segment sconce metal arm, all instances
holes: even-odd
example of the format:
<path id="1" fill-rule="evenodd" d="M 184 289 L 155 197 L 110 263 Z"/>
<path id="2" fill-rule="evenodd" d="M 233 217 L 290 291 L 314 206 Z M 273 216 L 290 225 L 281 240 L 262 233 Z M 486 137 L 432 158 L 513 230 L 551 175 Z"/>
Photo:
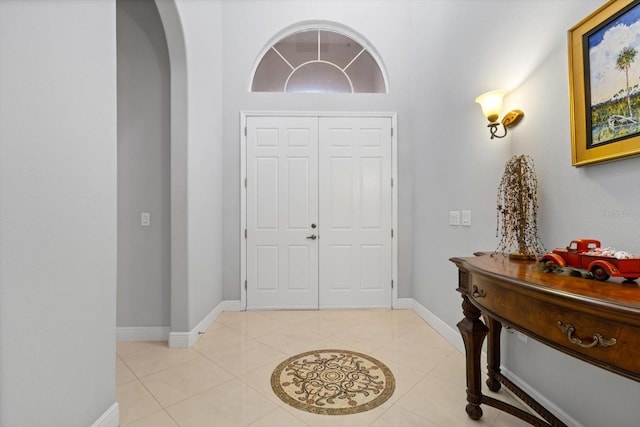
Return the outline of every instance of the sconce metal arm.
<path id="1" fill-rule="evenodd" d="M 520 110 L 514 110 L 507 113 L 501 122 L 492 122 L 488 124 L 489 130 L 490 128 L 491 139 L 498 138 L 504 138 L 507 134 L 507 128 L 514 126 L 520 122 L 524 116 L 524 113 Z M 502 125 L 504 132 L 502 135 L 498 135 L 498 126 Z"/>
<path id="2" fill-rule="evenodd" d="M 494 123 L 496 122 L 488 124 L 491 136 L 490 138 L 492 139 L 497 138 L 504 138 L 507 134 L 507 129 L 503 124 L 502 127 L 504 131 L 505 132 L 501 135 L 497 134 L 498 130 L 498 126 L 500 126 L 500 123 Z"/>

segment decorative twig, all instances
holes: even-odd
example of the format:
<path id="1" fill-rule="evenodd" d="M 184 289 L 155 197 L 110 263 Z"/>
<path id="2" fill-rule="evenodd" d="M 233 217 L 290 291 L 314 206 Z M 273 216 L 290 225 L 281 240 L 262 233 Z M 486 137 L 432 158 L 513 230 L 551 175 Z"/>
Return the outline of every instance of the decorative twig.
<path id="1" fill-rule="evenodd" d="M 524 155 L 512 157 L 507 163 L 498 189 L 497 202 L 497 222 L 496 237 L 500 237 L 499 244 L 496 252 L 508 253 L 514 251 L 517 256 L 534 258 L 538 255 L 543 254 L 545 250 L 538 236 L 537 214 L 538 210 L 537 193 L 537 180 L 532 157 Z"/>

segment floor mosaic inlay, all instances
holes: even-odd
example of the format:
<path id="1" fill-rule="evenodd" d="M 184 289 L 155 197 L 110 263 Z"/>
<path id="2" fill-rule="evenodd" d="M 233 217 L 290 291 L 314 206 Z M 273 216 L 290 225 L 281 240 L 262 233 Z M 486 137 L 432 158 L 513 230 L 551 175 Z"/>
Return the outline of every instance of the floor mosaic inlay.
<path id="1" fill-rule="evenodd" d="M 395 379 L 388 367 L 373 357 L 353 351 L 331 349 L 310 351 L 289 358 L 276 367 L 271 377 L 271 386 L 276 395 L 283 401 L 289 405 L 308 412 L 327 415 L 343 415 L 363 412 L 377 407 L 389 399 L 395 390 Z"/>

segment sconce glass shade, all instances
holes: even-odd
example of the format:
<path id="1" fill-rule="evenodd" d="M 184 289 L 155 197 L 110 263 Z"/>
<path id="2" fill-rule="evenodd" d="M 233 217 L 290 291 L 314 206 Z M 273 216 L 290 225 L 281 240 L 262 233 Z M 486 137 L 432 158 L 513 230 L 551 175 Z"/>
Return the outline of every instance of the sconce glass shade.
<path id="1" fill-rule="evenodd" d="M 507 91 L 501 90 L 494 90 L 481 95 L 476 98 L 475 102 L 479 103 L 482 109 L 484 116 L 492 123 L 497 121 L 501 112 L 502 107 L 503 98 Z"/>

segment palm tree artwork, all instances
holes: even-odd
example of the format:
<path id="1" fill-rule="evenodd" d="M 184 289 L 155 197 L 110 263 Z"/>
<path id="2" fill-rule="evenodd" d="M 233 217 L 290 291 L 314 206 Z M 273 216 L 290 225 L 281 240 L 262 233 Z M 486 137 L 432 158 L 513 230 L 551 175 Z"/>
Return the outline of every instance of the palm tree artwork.
<path id="1" fill-rule="evenodd" d="M 616 61 L 616 68 L 621 71 L 625 71 L 626 83 L 626 87 L 627 101 L 629 112 L 629 118 L 633 118 L 633 113 L 631 105 L 630 89 L 629 84 L 629 69 L 631 65 L 636 59 L 637 51 L 635 48 L 628 46 L 622 49 L 618 55 Z"/>

